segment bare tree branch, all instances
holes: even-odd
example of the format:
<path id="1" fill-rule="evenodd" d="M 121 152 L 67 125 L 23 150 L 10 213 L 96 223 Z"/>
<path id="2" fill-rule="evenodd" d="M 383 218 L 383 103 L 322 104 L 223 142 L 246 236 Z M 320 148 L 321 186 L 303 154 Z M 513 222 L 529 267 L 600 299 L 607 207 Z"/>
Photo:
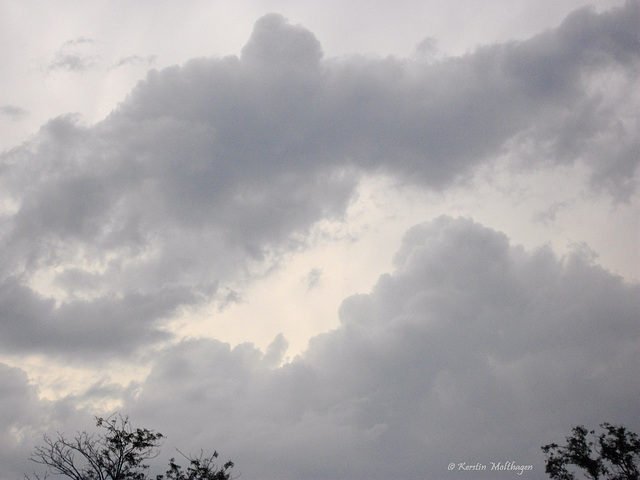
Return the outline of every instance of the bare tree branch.
<path id="1" fill-rule="evenodd" d="M 46 466 L 48 470 L 43 477 L 35 475 L 35 480 L 47 480 L 47 474 L 62 475 L 74 480 L 147 480 L 147 472 L 149 467 L 145 462 L 156 457 L 159 453 L 158 448 L 162 441 L 163 435 L 147 429 L 133 428 L 128 417 L 115 414 L 105 419 L 96 417 L 96 426 L 103 431 L 97 434 L 91 434 L 85 431 L 79 433 L 70 441 L 58 432 L 55 440 L 45 435 L 44 444 L 35 448 L 31 460 L 38 464 Z M 227 462 L 219 469 L 213 460 L 219 455 L 215 452 L 208 458 L 201 452 L 200 457 L 188 457 L 183 455 L 190 463 L 185 471 L 171 459 L 165 480 L 229 480 L 233 462 Z M 164 480 L 164 475 L 158 475 L 155 480 Z"/>

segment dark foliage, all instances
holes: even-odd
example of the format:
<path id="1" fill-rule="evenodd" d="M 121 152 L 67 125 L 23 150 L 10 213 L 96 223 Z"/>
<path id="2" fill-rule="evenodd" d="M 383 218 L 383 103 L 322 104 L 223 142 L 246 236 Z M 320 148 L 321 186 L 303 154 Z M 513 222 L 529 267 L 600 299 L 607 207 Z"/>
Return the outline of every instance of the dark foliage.
<path id="1" fill-rule="evenodd" d="M 546 456 L 546 472 L 553 480 L 575 480 L 575 473 L 568 468 L 572 466 L 584 471 L 587 478 L 594 480 L 640 480 L 640 441 L 637 434 L 629 431 L 623 426 L 618 426 L 604 423 L 599 426 L 605 431 L 597 437 L 594 430 L 589 431 L 583 426 L 577 426 L 572 429 L 573 435 L 566 438 L 566 445 L 560 446 L 555 443 L 543 446 L 542 449 Z"/>
<path id="2" fill-rule="evenodd" d="M 55 439 L 45 435 L 44 444 L 35 448 L 31 460 L 47 467 L 44 479 L 50 474 L 65 476 L 73 480 L 147 480 L 149 466 L 144 462 L 158 456 L 163 435 L 147 429 L 133 428 L 128 417 L 118 415 L 114 415 L 105 419 L 96 417 L 96 426 L 103 430 L 97 434 L 80 432 L 72 440 L 59 433 Z M 226 463 L 219 469 L 213 460 L 219 455 L 215 452 L 210 456 L 206 456 L 202 453 L 197 457 L 183 455 L 190 465 L 185 470 L 171 458 L 166 475 L 158 475 L 155 480 L 229 480 L 233 462 Z"/>
<path id="3" fill-rule="evenodd" d="M 189 466 L 184 470 L 176 463 L 174 458 L 170 459 L 169 469 L 166 473 L 166 476 L 160 475 L 156 477 L 156 480 L 230 480 L 230 471 L 234 464 L 230 461 L 226 462 L 219 470 L 214 460 L 219 456 L 215 450 L 213 454 L 207 457 L 201 452 L 200 457 L 187 456 L 183 454 L 183 457 L 189 462 Z"/>

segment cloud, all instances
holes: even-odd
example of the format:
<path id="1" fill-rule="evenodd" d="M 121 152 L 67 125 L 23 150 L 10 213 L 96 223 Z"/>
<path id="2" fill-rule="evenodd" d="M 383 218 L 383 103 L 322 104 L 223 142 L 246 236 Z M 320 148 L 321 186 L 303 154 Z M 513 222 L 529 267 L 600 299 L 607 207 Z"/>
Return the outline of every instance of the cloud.
<path id="1" fill-rule="evenodd" d="M 100 57 L 93 55 L 88 55 L 85 51 L 87 48 L 97 43 L 97 41 L 83 37 L 70 40 L 64 43 L 55 53 L 54 59 L 46 66 L 45 71 L 49 73 L 57 71 L 82 72 L 93 68 Z"/>
<path id="2" fill-rule="evenodd" d="M 15 292 L 25 303 L 17 305 L 9 294 L 4 294 L 0 322 L 13 335 L 0 346 L 40 349 L 46 332 L 56 339 L 70 331 L 69 339 L 49 342 L 49 348 L 72 355 L 99 351 L 122 354 L 167 338 L 159 333 L 180 307 L 227 300 L 219 294 L 276 266 L 284 253 L 305 248 L 309 231 L 322 220 L 340 221 L 363 175 L 385 174 L 424 188 L 442 190 L 506 152 L 517 169 L 535 168 L 546 163 L 584 163 L 591 168 L 593 188 L 612 190 L 623 201 L 637 189 L 638 140 L 636 79 L 638 71 L 637 2 L 628 2 L 624 7 L 600 14 L 585 9 L 572 14 L 561 26 L 525 41 L 483 47 L 465 56 L 425 62 L 398 58 L 325 58 L 314 34 L 274 13 L 259 19 L 240 57 L 202 58 L 149 74 L 107 118 L 89 127 L 70 115 L 50 120 L 30 142 L 2 154 L 0 174 L 3 207 L 0 228 L 0 285 L 4 292 Z M 63 45 L 56 69 L 88 68 L 87 57 L 75 50 L 92 42 L 84 38 Z M 100 341 L 101 331 L 112 332 Z"/>
<path id="3" fill-rule="evenodd" d="M 62 70 L 72 72 L 82 72 L 89 69 L 95 65 L 96 57 L 92 57 L 68 53 L 58 52 L 54 61 L 49 64 L 46 71 L 50 72 Z"/>
<path id="4" fill-rule="evenodd" d="M 560 212 L 568 206 L 562 202 L 554 202 L 551 206 L 544 211 L 536 212 L 533 217 L 533 221 L 538 222 L 544 224 L 548 224 L 556 221 L 556 218 L 559 212 Z"/>
<path id="5" fill-rule="evenodd" d="M 3 306 L 3 334 L 0 344 L 5 351 L 16 353 L 37 352 L 55 355 L 83 355 L 87 361 L 100 362 L 105 354 L 126 354 L 136 347 L 142 335 L 147 343 L 169 338 L 169 334 L 160 328 L 159 322 L 172 316 L 180 305 L 198 303 L 191 297 L 197 293 L 183 289 L 165 289 L 149 294 L 130 292 L 119 298 L 107 295 L 91 300 L 76 299 L 56 305 L 53 299 L 44 298 L 14 279 L 10 279 L 0 284 L 0 301 Z"/>
<path id="6" fill-rule="evenodd" d="M 55 436 L 57 431 L 72 437 L 77 431 L 93 431 L 93 414 L 79 402 L 79 398 L 71 396 L 54 401 L 41 399 L 39 390 L 28 377 L 26 372 L 19 368 L 0 362 L 0 464 L 2 468 L 2 475 L 6 478 L 16 478 L 36 472 L 42 473 L 39 466 L 29 460 L 36 445 L 42 445 L 43 435 Z M 98 390 L 101 386 L 104 393 L 110 393 L 109 386 L 99 382 L 85 393 L 86 398 L 98 394 Z"/>
<path id="7" fill-rule="evenodd" d="M 431 37 L 427 37 L 422 40 L 415 48 L 415 53 L 420 59 L 427 60 L 435 61 L 438 57 L 439 53 L 438 48 L 438 42 L 436 38 Z"/>
<path id="8" fill-rule="evenodd" d="M 119 387 L 102 378 L 84 392 L 55 401 L 41 401 L 22 370 L 0 364 L 2 428 L 0 461 L 10 473 L 24 471 L 27 449 L 39 442 L 43 423 L 70 433 L 91 427 L 88 411 L 71 408 L 91 399 L 123 398 L 122 409 L 138 424 L 166 434 L 162 456 L 152 465 L 159 470 L 175 450 L 197 452 L 200 448 L 217 449 L 224 459 L 231 458 L 244 478 L 459 478 L 459 472 L 446 470 L 450 462 L 482 463 L 512 461 L 543 472 L 541 445 L 562 440 L 573 424 L 595 425 L 603 421 L 622 423 L 638 431 L 636 374 L 640 337 L 637 327 L 639 285 L 628 283 L 595 265 L 581 249 L 560 258 L 545 247 L 529 251 L 511 244 L 505 235 L 469 220 L 444 216 L 409 229 L 395 256 L 393 272 L 382 274 L 370 292 L 346 298 L 339 309 L 340 326 L 313 338 L 304 354 L 282 364 L 288 342 L 279 334 L 264 353 L 249 343 L 234 346 L 212 339 L 185 339 L 156 353 L 150 374 L 142 383 Z M 475 473 L 473 478 L 496 478 L 493 471 Z"/>
<path id="9" fill-rule="evenodd" d="M 323 274 L 323 270 L 320 268 L 314 267 L 316 268 L 312 268 L 304 278 L 303 281 L 306 285 L 308 292 L 315 288 L 321 283 Z"/>
<path id="10" fill-rule="evenodd" d="M 255 23 L 253 32 L 248 42 L 242 50 L 241 59 L 249 65 L 265 68 L 269 70 L 278 70 L 282 73 L 291 69 L 303 72 L 308 69 L 317 69 L 322 56 L 321 45 L 314 35 L 303 27 L 290 25 L 280 14 L 267 14 Z"/>
<path id="11" fill-rule="evenodd" d="M 62 48 L 67 48 L 74 47 L 80 45 L 91 45 L 97 43 L 97 40 L 81 36 L 67 41 L 63 44 Z"/>
<path id="12" fill-rule="evenodd" d="M 14 121 L 18 121 L 25 117 L 28 113 L 27 111 L 20 107 L 12 105 L 2 105 L 0 108 L 0 114 L 5 116 Z"/>
<path id="13" fill-rule="evenodd" d="M 340 327 L 313 338 L 304 354 L 278 368 L 287 343 L 279 336 L 265 354 L 248 343 L 232 347 L 217 340 L 186 340 L 165 350 L 136 394 L 124 406 L 139 421 L 154 426 L 167 435 L 168 444 L 194 449 L 209 444 L 235 461 L 243 478 L 459 478 L 459 473 L 446 471 L 449 462 L 485 463 L 510 461 L 534 467 L 534 472 L 543 472 L 541 445 L 560 439 L 576 424 L 596 425 L 603 421 L 621 422 L 637 430 L 637 386 L 634 382 L 640 338 L 637 328 L 639 284 L 629 284 L 595 265 L 579 251 L 559 258 L 546 248 L 529 251 L 511 244 L 505 235 L 465 219 L 442 217 L 409 230 L 395 258 L 395 271 L 382 275 L 370 293 L 346 298 L 340 309 Z M 473 478 L 496 478 L 489 470 Z"/>
<path id="14" fill-rule="evenodd" d="M 0 364 L 0 415 L 2 416 L 0 424 L 0 445 L 2 449 L 0 456 L 3 468 L 3 474 L 23 475 L 27 464 L 24 460 L 28 457 L 30 445 L 26 442 L 33 440 L 30 429 L 34 425 L 33 420 L 39 414 L 38 409 L 33 407 L 38 403 L 36 388 L 29 385 L 26 373 L 20 369 L 11 367 L 5 364 Z M 43 419 L 38 417 L 37 421 Z"/>
<path id="15" fill-rule="evenodd" d="M 118 68 L 126 66 L 135 66 L 139 65 L 144 66 L 149 66 L 153 65 L 156 61 L 157 57 L 155 55 L 151 55 L 144 57 L 137 55 L 131 55 L 133 56 L 124 57 L 119 60 L 112 68 Z"/>
<path id="16" fill-rule="evenodd" d="M 33 470 L 33 466 L 29 464 L 28 460 L 32 447 L 42 439 L 42 424 L 53 425 L 67 417 L 64 408 L 57 410 L 39 399 L 37 387 L 30 383 L 26 373 L 20 369 L 0 362 L 0 450 L 0 463 L 4 473 L 8 478 L 20 476 Z"/>

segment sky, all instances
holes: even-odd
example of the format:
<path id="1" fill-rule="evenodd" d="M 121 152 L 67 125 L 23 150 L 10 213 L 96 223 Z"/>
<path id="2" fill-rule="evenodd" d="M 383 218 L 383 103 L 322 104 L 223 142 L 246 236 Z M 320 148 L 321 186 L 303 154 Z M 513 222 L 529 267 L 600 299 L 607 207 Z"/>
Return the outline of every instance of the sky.
<path id="1" fill-rule="evenodd" d="M 497 478 L 491 464 L 511 462 L 531 469 L 500 472 L 501 478 L 546 478 L 541 445 L 563 441 L 574 425 L 622 424 L 640 432 L 639 221 L 640 3 L 632 1 L 471 0 L 298 2 L 284 0 L 235 2 L 0 1 L 0 480 L 16 479 L 40 470 L 28 458 L 45 434 L 91 430 L 95 417 L 121 411 L 136 425 L 164 433 L 166 438 L 152 474 L 163 472 L 161 463 L 177 452 L 218 451 L 243 479 L 334 479 Z M 485 471 L 462 471 L 472 463 L 486 465 Z"/>

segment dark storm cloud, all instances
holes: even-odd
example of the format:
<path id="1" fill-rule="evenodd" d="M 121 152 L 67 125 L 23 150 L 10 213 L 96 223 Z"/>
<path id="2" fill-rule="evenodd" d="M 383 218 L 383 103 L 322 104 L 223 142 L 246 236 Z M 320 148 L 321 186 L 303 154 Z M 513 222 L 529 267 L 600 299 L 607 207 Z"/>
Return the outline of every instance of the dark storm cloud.
<path id="1" fill-rule="evenodd" d="M 571 425 L 582 423 L 594 426 L 603 421 L 621 422 L 638 429 L 637 360 L 640 347 L 638 285 L 627 283 L 596 266 L 579 251 L 559 259 L 547 248 L 530 251 L 511 245 L 505 235 L 467 220 L 443 217 L 409 230 L 395 259 L 396 271 L 382 275 L 369 294 L 350 297 L 342 303 L 339 328 L 313 338 L 305 354 L 278 368 L 287 344 L 282 337 L 276 338 L 266 355 L 247 343 L 233 348 L 216 340 L 188 340 L 165 350 L 135 398 L 129 398 L 124 408 L 143 424 L 153 425 L 168 435 L 168 443 L 195 449 L 209 444 L 236 461 L 243 478 L 459 478 L 460 472 L 447 472 L 448 463 L 513 461 L 534 467 L 535 477 L 544 475 L 540 445 L 564 438 Z M 495 472 L 487 471 L 472 478 L 495 478 Z"/>
<path id="2" fill-rule="evenodd" d="M 2 288 L 18 288 L 28 311 L 38 311 L 53 333 L 69 328 L 92 338 L 92 348 L 118 352 L 153 341 L 158 326 L 182 304 L 194 304 L 214 298 L 219 283 L 246 278 L 277 263 L 280 253 L 305 247 L 307 230 L 320 219 L 340 219 L 363 174 L 383 172 L 429 188 L 442 189 L 490 159 L 509 151 L 522 169 L 548 162 L 584 162 L 591 167 L 594 187 L 611 189 L 623 200 L 634 191 L 638 157 L 637 96 L 633 96 L 638 70 L 637 2 L 629 2 L 622 8 L 599 14 L 584 9 L 573 14 L 559 27 L 526 41 L 484 47 L 465 56 L 437 61 L 358 58 L 323 59 L 320 43 L 311 32 L 272 14 L 259 19 L 240 57 L 191 60 L 183 66 L 150 72 L 111 116 L 91 127 L 70 116 L 50 120 L 33 140 L 2 155 L 0 183 L 4 197 L 0 229 Z M 93 333 L 139 316 L 139 326 L 123 345 L 98 341 Z M 92 43 L 81 39 L 60 49 L 59 69 L 87 68 L 82 48 Z M 20 316 L 14 307 L 0 305 L 0 324 L 16 335 L 21 325 L 40 325 L 33 315 Z M 60 304 L 39 297 L 32 289 L 39 278 L 48 277 L 64 294 Z M 22 328 L 20 346 L 28 350 L 43 346 L 37 330 Z M 156 299 L 167 293 L 169 300 L 141 313 L 129 298 Z M 73 354 L 82 343 L 51 343 Z M 108 313 L 93 316 L 94 308 Z"/>

